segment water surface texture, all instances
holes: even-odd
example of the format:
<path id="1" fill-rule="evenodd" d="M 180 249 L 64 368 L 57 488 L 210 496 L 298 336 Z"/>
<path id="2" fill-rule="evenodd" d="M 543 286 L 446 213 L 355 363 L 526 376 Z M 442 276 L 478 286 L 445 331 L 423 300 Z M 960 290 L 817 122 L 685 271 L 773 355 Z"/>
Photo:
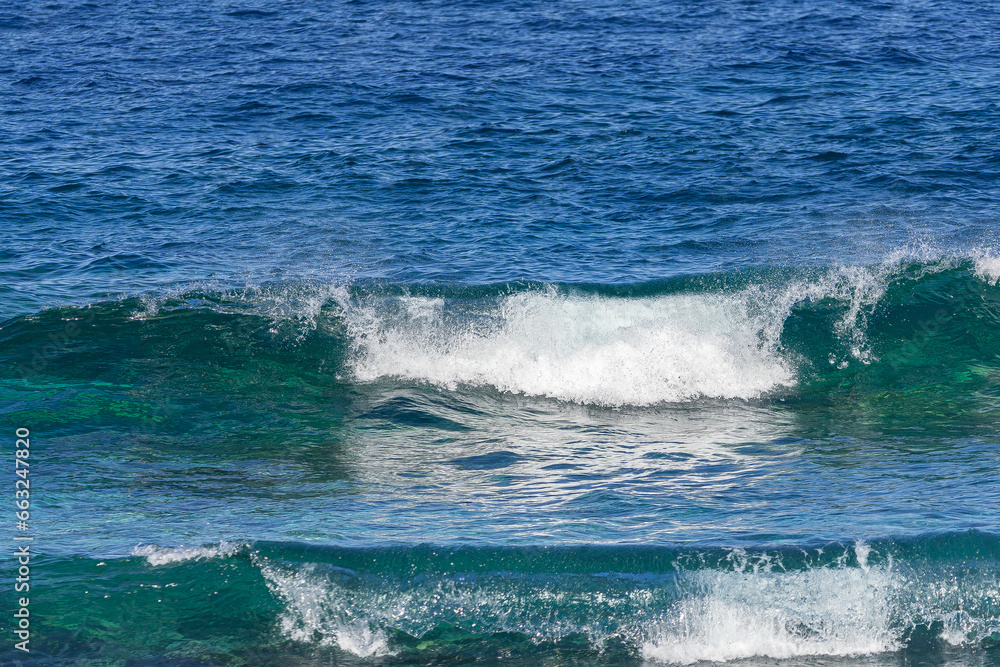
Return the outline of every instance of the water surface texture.
<path id="1" fill-rule="evenodd" d="M 6 558 L 0 660 L 10 665 L 665 665 L 725 661 L 747 666 L 1000 665 L 1000 243 L 996 231 L 1000 182 L 1000 9 L 988 2 L 474 1 L 0 3 L 0 408 L 12 462 L 16 428 L 31 429 L 31 654 L 14 649 L 14 558 Z M 14 545 L 13 499 L 0 533 Z"/>

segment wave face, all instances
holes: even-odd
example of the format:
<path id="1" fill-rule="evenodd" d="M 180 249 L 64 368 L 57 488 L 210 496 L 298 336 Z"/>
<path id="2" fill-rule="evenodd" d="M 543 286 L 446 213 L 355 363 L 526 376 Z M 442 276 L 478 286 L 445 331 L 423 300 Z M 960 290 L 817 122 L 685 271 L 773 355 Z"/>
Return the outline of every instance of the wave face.
<path id="1" fill-rule="evenodd" d="M 56 560 L 47 565 L 59 586 L 47 593 L 52 613 L 43 620 L 50 642 L 74 633 L 69 644 L 85 660 L 122 652 L 142 656 L 232 659 L 252 645 L 263 656 L 278 654 L 332 660 L 392 658 L 406 662 L 508 659 L 537 665 L 568 659 L 590 664 L 691 664 L 702 661 L 817 657 L 890 661 L 911 655 L 986 655 L 1000 644 L 1000 538 L 967 532 L 919 539 L 773 549 L 677 549 L 642 547 L 458 548 L 415 547 L 344 549 L 272 543 L 168 548 L 137 547 L 132 557 L 106 561 Z M 164 634 L 152 637 L 135 633 L 155 616 Z M 125 599 L 134 599 L 132 616 L 118 615 Z M 84 584 L 73 576 L 100 571 Z"/>
<path id="2" fill-rule="evenodd" d="M 321 355 L 326 373 L 363 384 L 396 379 L 454 390 L 467 387 L 588 404 L 618 407 L 688 402 L 700 399 L 754 399 L 801 394 L 832 378 L 903 371 L 941 355 L 960 364 L 990 362 L 1000 349 L 993 333 L 1000 314 L 996 259 L 984 257 L 836 268 L 796 273 L 782 270 L 734 273 L 640 285 L 613 287 L 518 283 L 478 287 L 327 285 L 312 283 L 274 284 L 236 290 L 190 291 L 103 303 L 81 309 L 63 308 L 11 319 L 5 328 L 6 356 L 21 377 L 43 373 L 53 358 L 74 354 L 86 346 L 110 346 L 114 337 L 143 332 L 136 344 L 181 335 L 171 347 L 184 350 L 187 336 L 201 336 L 225 358 L 261 346 L 282 347 L 286 364 L 310 365 Z M 154 355 L 154 349 L 137 349 L 137 353 Z"/>

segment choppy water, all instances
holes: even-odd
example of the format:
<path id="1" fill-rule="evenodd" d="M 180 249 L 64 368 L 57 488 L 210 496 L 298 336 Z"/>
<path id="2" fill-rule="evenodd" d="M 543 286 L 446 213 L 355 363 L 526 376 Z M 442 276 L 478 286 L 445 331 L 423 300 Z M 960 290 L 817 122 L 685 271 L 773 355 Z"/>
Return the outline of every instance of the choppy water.
<path id="1" fill-rule="evenodd" d="M 638 665 L 730 661 L 755 665 L 1000 665 L 1000 245 L 995 234 L 1000 116 L 1000 12 L 985 2 L 495 2 L 181 3 L 0 3 L 0 406 L 12 453 L 16 427 L 32 430 L 32 654 L 13 649 L 11 576 L 3 585 L 0 655 L 5 664 L 177 665 L 410 664 Z M 7 540 L 17 534 L 11 517 L 0 523 Z"/>

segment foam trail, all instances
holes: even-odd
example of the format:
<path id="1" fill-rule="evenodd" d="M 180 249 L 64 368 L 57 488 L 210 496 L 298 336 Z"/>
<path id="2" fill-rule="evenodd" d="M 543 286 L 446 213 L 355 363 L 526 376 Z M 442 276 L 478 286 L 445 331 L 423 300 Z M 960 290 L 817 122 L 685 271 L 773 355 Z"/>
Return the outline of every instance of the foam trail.
<path id="1" fill-rule="evenodd" d="M 145 558 L 150 565 L 155 567 L 167 564 L 187 561 L 197 559 L 207 559 L 233 556 L 244 544 L 236 542 L 219 541 L 219 545 L 198 547 L 165 547 L 154 545 L 139 545 L 132 550 L 131 555 Z"/>

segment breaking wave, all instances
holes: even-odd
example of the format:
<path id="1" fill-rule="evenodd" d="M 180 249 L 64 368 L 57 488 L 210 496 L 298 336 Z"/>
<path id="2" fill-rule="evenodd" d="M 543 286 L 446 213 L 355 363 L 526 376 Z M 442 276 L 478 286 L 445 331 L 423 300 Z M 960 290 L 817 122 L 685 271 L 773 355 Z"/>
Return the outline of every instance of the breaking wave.
<path id="1" fill-rule="evenodd" d="M 101 578 L 77 577 L 68 569 L 66 586 L 86 585 L 89 593 L 75 598 L 95 619 L 121 599 L 151 591 L 160 623 L 198 613 L 198 628 L 223 632 L 221 620 L 232 613 L 266 614 L 256 622 L 271 642 L 334 650 L 362 658 L 393 656 L 406 660 L 446 660 L 508 655 L 543 657 L 571 649 L 580 655 L 675 664 L 755 658 L 784 659 L 805 656 L 875 656 L 928 647 L 979 650 L 1000 645 L 1000 539 L 983 533 L 957 533 L 898 541 L 776 548 L 560 547 L 403 547 L 362 548 L 310 547 L 281 543 L 239 544 L 227 541 L 194 549 L 145 546 L 135 550 L 145 565 L 135 571 L 132 558 L 106 562 Z"/>
<path id="2" fill-rule="evenodd" d="M 701 399 L 748 400 L 779 398 L 840 386 L 885 383 L 880 374 L 906 372 L 921 378 L 928 363 L 952 362 L 957 376 L 982 375 L 1000 352 L 1000 259 L 986 255 L 928 261 L 894 260 L 881 265 L 723 274 L 628 286 L 561 285 L 524 283 L 481 286 L 274 284 L 246 288 L 153 295 L 17 317 L 0 327 L 9 373 L 26 377 L 44 372 L 64 355 L 68 366 L 83 368 L 88 358 L 70 359 L 79 350 L 130 345 L 132 356 L 151 358 L 173 349 L 181 362 L 210 350 L 220 364 L 239 359 L 252 347 L 255 355 L 270 354 L 280 363 L 320 369 L 332 379 L 366 385 L 385 381 L 424 384 L 451 390 L 470 388 L 614 407 L 683 403 Z M 867 372 L 872 381 L 855 381 Z"/>
<path id="3" fill-rule="evenodd" d="M 203 559 L 222 558 L 231 556 L 246 545 L 242 543 L 221 541 L 217 545 L 194 547 L 181 546 L 170 548 L 153 545 L 139 545 L 133 549 L 131 556 L 144 558 L 150 565 L 155 567 L 167 564 L 183 562 L 196 559 Z"/>
<path id="4" fill-rule="evenodd" d="M 615 290 L 546 285 L 488 297 L 456 298 L 447 294 L 337 295 L 351 343 L 350 370 L 361 383 L 390 378 L 413 380 L 453 390 L 461 386 L 492 387 L 499 391 L 614 407 L 684 402 L 702 398 L 751 400 L 784 393 L 821 373 L 913 356 L 914 339 L 922 346 L 945 324 L 959 325 L 983 315 L 995 320 L 1000 312 L 990 288 L 996 283 L 997 261 L 986 256 L 973 263 L 955 260 L 830 269 L 808 276 L 726 276 L 694 283 Z"/>

